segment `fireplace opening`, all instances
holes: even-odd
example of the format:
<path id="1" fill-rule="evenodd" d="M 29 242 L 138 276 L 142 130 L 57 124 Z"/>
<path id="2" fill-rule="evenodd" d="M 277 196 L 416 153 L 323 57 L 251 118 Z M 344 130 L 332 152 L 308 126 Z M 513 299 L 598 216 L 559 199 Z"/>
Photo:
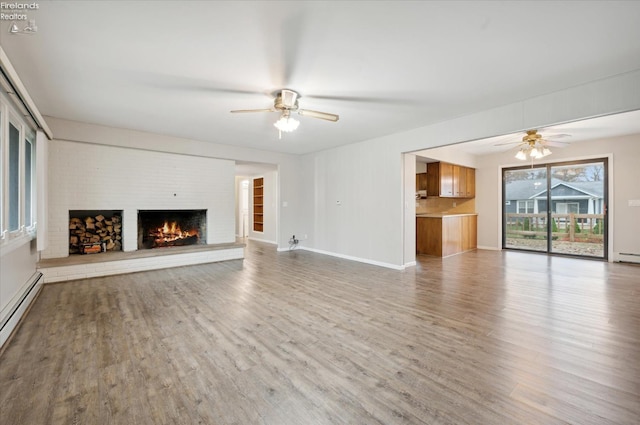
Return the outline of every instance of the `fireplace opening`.
<path id="1" fill-rule="evenodd" d="M 148 249 L 189 245 L 206 244 L 206 210 L 138 210 L 138 249 Z"/>
<path id="2" fill-rule="evenodd" d="M 110 251 L 122 251 L 122 210 L 69 210 L 69 254 L 81 254 L 98 253 Z"/>

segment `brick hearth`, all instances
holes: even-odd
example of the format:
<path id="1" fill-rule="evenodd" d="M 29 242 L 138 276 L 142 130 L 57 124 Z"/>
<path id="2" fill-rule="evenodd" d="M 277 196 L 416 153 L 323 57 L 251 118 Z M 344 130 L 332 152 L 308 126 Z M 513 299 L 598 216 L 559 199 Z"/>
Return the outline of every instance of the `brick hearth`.
<path id="1" fill-rule="evenodd" d="M 79 255 L 60 258 L 40 260 L 36 269 L 44 275 L 43 283 L 49 283 L 119 274 L 174 267 L 240 259 L 244 258 L 244 243 L 230 243 L 228 244 L 206 245 L 198 245 L 126 252 L 109 252 L 97 254 Z"/>

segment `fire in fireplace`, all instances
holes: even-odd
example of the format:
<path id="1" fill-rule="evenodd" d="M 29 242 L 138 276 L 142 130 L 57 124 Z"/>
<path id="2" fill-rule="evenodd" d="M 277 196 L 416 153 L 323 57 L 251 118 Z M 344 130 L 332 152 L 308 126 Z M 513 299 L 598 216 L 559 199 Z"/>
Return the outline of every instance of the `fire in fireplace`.
<path id="1" fill-rule="evenodd" d="M 140 210 L 138 213 L 138 249 L 144 249 L 201 244 L 206 244 L 206 210 Z"/>

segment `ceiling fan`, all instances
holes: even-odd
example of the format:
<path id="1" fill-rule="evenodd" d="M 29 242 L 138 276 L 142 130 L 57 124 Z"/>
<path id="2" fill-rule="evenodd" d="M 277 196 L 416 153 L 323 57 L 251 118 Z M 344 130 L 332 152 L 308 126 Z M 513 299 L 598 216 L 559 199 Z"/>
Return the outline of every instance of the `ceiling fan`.
<path id="1" fill-rule="evenodd" d="M 493 146 L 502 146 L 512 144 L 518 144 L 519 148 L 518 152 L 515 156 L 517 159 L 526 160 L 527 158 L 536 159 L 544 157 L 552 153 L 548 146 L 561 147 L 570 144 L 567 142 L 557 141 L 549 139 L 556 138 L 570 137 L 570 134 L 561 134 L 551 135 L 543 137 L 535 128 L 531 130 L 527 130 L 521 141 L 501 143 Z"/>
<path id="2" fill-rule="evenodd" d="M 296 111 L 300 115 L 335 122 L 339 120 L 339 115 L 330 113 L 299 108 L 298 100 L 301 96 L 295 91 L 287 89 L 283 89 L 275 93 L 274 105 L 270 108 L 260 109 L 232 110 L 231 113 L 275 112 L 281 112 L 281 117 L 273 124 L 279 131 L 280 138 L 282 132 L 291 132 L 298 128 L 300 122 L 291 117 L 291 113 Z"/>

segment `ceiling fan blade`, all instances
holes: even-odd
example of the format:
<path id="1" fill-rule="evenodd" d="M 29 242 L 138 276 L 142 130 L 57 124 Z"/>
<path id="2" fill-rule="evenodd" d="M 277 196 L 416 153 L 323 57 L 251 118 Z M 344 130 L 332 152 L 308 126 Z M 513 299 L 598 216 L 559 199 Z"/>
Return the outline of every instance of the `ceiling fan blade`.
<path id="1" fill-rule="evenodd" d="M 335 114 L 328 113 L 310 110 L 300 109 L 298 111 L 299 115 L 312 117 L 330 121 L 335 122 L 339 120 L 339 116 Z"/>
<path id="2" fill-rule="evenodd" d="M 568 146 L 570 144 L 569 142 L 565 142 L 549 140 L 543 139 L 543 144 L 554 147 L 558 147 L 560 148 Z"/>
<path id="3" fill-rule="evenodd" d="M 122 76 L 138 84 L 143 84 L 148 87 L 156 89 L 200 93 L 209 96 L 209 93 L 223 93 L 249 95 L 271 95 L 267 92 L 249 87 L 244 88 L 240 87 L 229 87 L 228 83 L 207 79 L 178 75 L 148 72 L 129 71 L 123 72 Z"/>
<path id="4" fill-rule="evenodd" d="M 338 95 L 334 96 L 328 95 L 314 95 L 305 94 L 304 97 L 309 98 L 327 100 L 368 103 L 399 105 L 416 105 L 420 103 L 418 100 L 405 98 L 403 99 L 388 97 L 380 97 L 358 96 L 350 96 Z"/>
<path id="5" fill-rule="evenodd" d="M 512 145 L 525 143 L 526 142 L 518 141 L 511 141 L 513 142 L 508 142 L 496 144 L 492 145 L 494 146 L 501 146 Z"/>
<path id="6" fill-rule="evenodd" d="M 571 135 L 566 133 L 561 133 L 559 134 L 544 135 L 543 138 L 545 139 L 555 139 L 562 138 L 571 137 Z"/>
<path id="7" fill-rule="evenodd" d="M 232 110 L 229 112 L 234 113 L 244 113 L 263 112 L 275 112 L 275 109 L 271 108 L 267 108 L 269 109 L 254 109 L 236 110 Z"/>

